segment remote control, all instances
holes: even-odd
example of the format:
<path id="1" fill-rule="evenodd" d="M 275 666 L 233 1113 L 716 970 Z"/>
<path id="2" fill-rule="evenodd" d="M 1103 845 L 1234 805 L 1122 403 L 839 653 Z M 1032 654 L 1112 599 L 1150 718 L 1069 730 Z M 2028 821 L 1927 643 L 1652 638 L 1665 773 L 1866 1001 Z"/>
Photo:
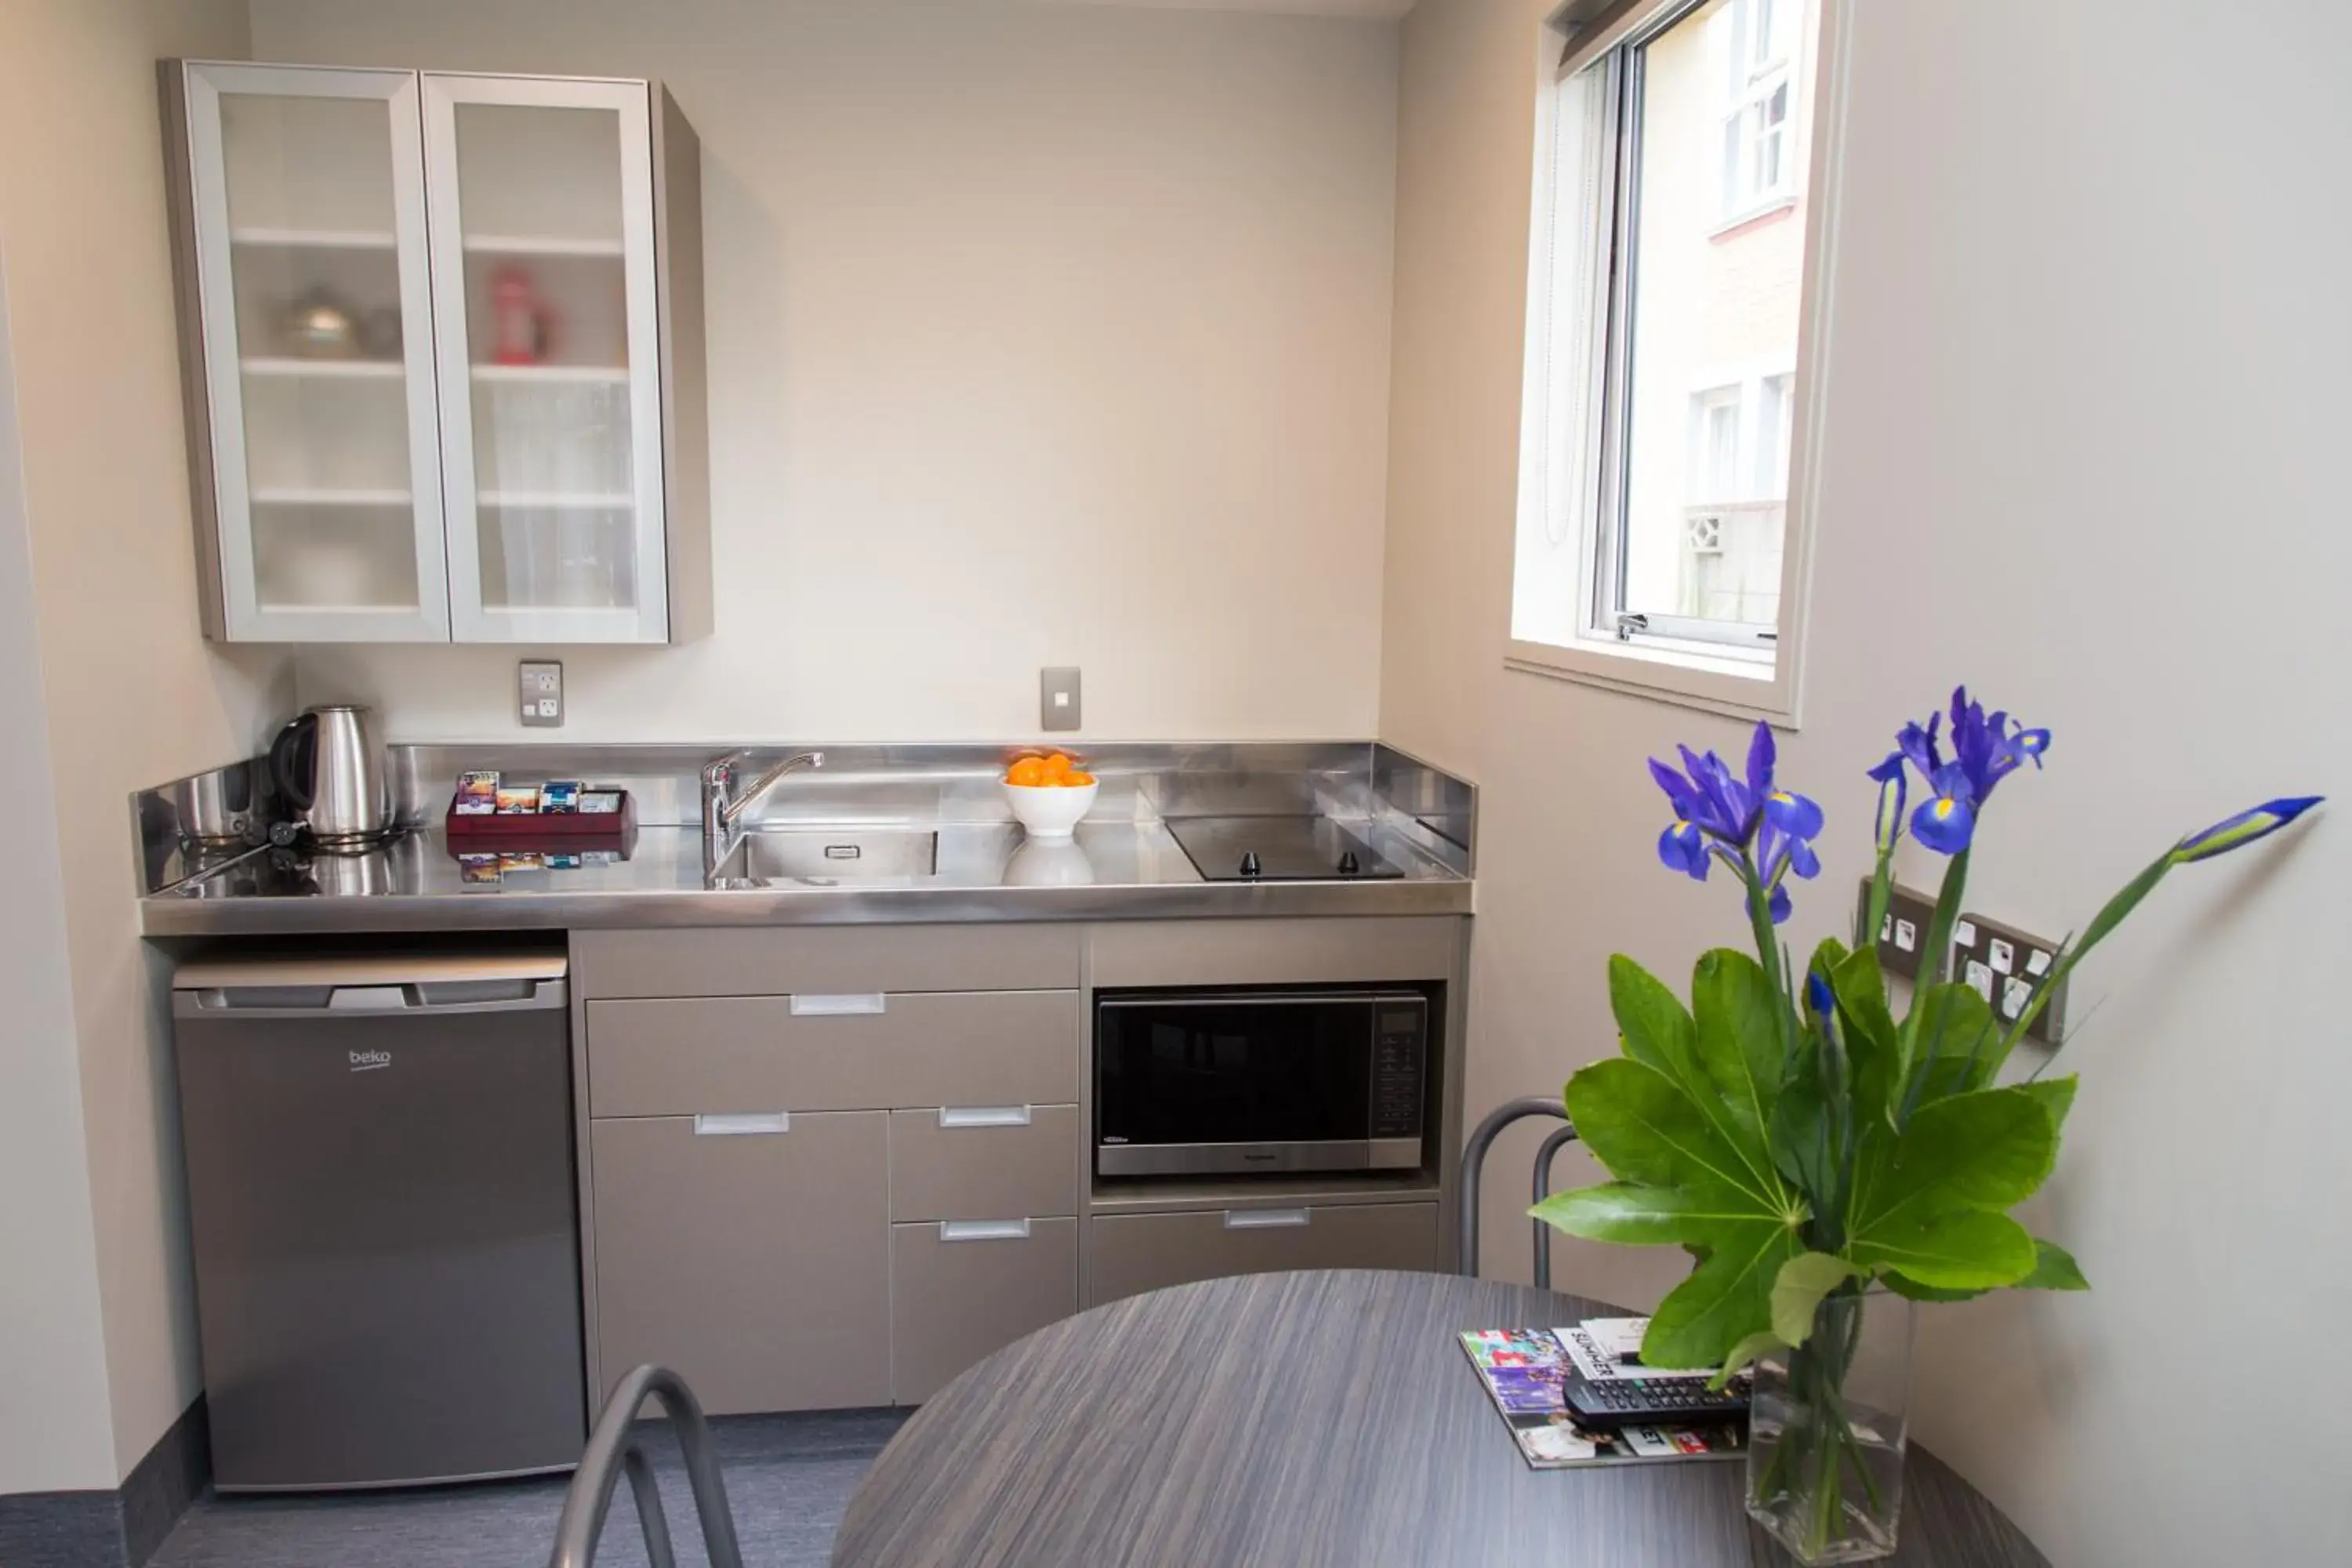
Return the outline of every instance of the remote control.
<path id="1" fill-rule="evenodd" d="M 1746 1415 L 1749 1407 L 1747 1394 L 1737 1382 L 1721 1393 L 1709 1391 L 1706 1377 L 1625 1378 L 1602 1381 L 1590 1380 L 1571 1369 L 1562 1386 L 1567 1411 L 1578 1424 L 1597 1429 L 1635 1426 L 1727 1421 Z"/>

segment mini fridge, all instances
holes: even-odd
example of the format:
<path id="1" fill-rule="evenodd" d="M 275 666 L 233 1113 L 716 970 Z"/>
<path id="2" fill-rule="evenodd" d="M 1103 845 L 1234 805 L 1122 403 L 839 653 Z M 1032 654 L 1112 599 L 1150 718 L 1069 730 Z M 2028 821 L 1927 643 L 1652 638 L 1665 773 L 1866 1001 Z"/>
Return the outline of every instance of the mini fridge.
<path id="1" fill-rule="evenodd" d="M 530 1474 L 575 1466 L 587 1435 L 565 960 L 561 951 L 205 960 L 182 964 L 173 976 L 173 1016 L 203 1358 L 215 1484 L 225 1491 L 374 1487 Z"/>

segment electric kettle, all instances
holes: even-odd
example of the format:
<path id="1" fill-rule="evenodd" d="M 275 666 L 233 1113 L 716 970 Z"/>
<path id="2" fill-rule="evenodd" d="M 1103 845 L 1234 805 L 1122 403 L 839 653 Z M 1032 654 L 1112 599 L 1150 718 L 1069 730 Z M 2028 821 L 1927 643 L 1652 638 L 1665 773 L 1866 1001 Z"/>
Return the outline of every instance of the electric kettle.
<path id="1" fill-rule="evenodd" d="M 389 836 L 394 827 L 385 756 L 371 710 L 362 706 L 330 705 L 312 708 L 288 724 L 270 745 L 269 766 L 279 795 L 290 812 L 292 821 L 323 845 L 368 843 Z"/>

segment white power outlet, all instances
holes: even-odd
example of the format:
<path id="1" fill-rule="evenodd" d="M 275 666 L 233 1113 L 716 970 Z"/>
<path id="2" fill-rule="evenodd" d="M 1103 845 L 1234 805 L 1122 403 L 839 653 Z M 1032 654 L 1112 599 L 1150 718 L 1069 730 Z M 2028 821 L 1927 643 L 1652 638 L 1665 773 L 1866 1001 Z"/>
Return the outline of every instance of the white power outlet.
<path id="1" fill-rule="evenodd" d="M 519 706 L 521 724 L 526 727 L 561 727 L 564 721 L 562 668 L 559 661 L 525 661 L 519 663 Z"/>

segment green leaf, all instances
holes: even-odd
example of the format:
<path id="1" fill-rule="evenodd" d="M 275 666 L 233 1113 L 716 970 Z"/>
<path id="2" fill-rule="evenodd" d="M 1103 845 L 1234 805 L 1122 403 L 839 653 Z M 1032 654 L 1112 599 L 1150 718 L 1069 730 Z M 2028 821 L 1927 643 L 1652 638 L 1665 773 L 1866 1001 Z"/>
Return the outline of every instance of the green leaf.
<path id="1" fill-rule="evenodd" d="M 2033 1238 L 2038 1259 L 2032 1272 L 2019 1282 L 2020 1288 L 2063 1290 L 2088 1290 L 2091 1287 L 2074 1258 L 2063 1249 L 2045 1240 Z"/>
<path id="2" fill-rule="evenodd" d="M 1695 1055 L 1695 1026 L 1690 1016 L 1669 990 L 1632 959 L 1621 954 L 1611 957 L 1608 972 L 1611 1005 L 1621 1032 L 1625 1056 L 1680 1080 Z"/>
<path id="3" fill-rule="evenodd" d="M 1762 1221 L 1730 1228 L 1691 1275 L 1664 1298 L 1653 1315 L 1641 1350 L 1643 1361 L 1653 1365 L 1671 1368 L 1717 1366 L 1738 1345 L 1769 1324 L 1770 1289 L 1782 1264 L 1804 1248 L 1795 1231 L 1782 1223 Z"/>
<path id="4" fill-rule="evenodd" d="M 1776 1349 L 1787 1348 L 1775 1333 L 1763 1331 L 1746 1336 L 1728 1352 L 1721 1366 L 1709 1381 L 1709 1389 L 1719 1392 L 1726 1386 L 1731 1378 Z"/>
<path id="5" fill-rule="evenodd" d="M 1628 1245 L 1711 1245 L 1726 1225 L 1754 1224 L 1759 1216 L 1751 1198 L 1734 1190 L 1716 1185 L 1702 1187 L 1656 1186 L 1620 1182 L 1560 1192 L 1530 1207 L 1528 1215 L 1563 1232 L 1588 1239 Z"/>
<path id="6" fill-rule="evenodd" d="M 1885 1225 L 1916 1223 L 1920 1216 L 1954 1208 L 2005 1210 L 2036 1191 L 2053 1165 L 2058 1137 L 2050 1112 L 2038 1094 L 2020 1086 L 1958 1095 L 1923 1105 L 1898 1137 L 1865 1140 L 1850 1213 L 1849 1235 L 1858 1238 Z"/>
<path id="7" fill-rule="evenodd" d="M 2004 1057 L 2000 1026 L 1985 999 L 1966 984 L 1953 983 L 1924 988 L 1915 998 L 1913 1013 L 1917 1021 L 1902 1105 L 1912 1111 L 1924 1103 L 1989 1087 Z"/>
<path id="8" fill-rule="evenodd" d="M 1916 1301 L 1937 1303 L 1958 1302 L 1972 1300 L 1988 1293 L 1987 1289 L 1944 1289 L 1923 1285 L 1908 1279 L 1898 1271 L 1887 1270 L 1879 1275 L 1880 1279 L 1894 1292 Z"/>
<path id="9" fill-rule="evenodd" d="M 1865 1271 L 1845 1258 L 1809 1250 L 1789 1259 L 1780 1268 L 1770 1292 L 1772 1335 L 1791 1347 L 1802 1345 L 1810 1335 L 1817 1310 L 1824 1297 Z"/>
<path id="10" fill-rule="evenodd" d="M 1703 954 L 1696 966 L 1692 985 L 1697 1057 L 1714 1089 L 1720 1094 L 1743 1131 L 1754 1136 L 1759 1146 L 1780 1091 L 1783 1065 L 1779 1015 L 1782 1003 L 1759 963 L 1737 950 L 1720 949 Z"/>
<path id="11" fill-rule="evenodd" d="M 2075 1096 L 2079 1082 L 2078 1076 L 2069 1075 L 2063 1078 L 2052 1079 L 2038 1079 L 2017 1086 L 2035 1095 L 2050 1113 L 2054 1130 L 2062 1130 Z"/>
<path id="12" fill-rule="evenodd" d="M 2014 1285 L 2027 1277 L 2037 1265 L 2034 1239 L 2007 1215 L 1965 1206 L 1937 1213 L 1908 1214 L 1851 1237 L 1847 1255 L 1868 1269 L 1895 1269 L 1910 1280 L 1937 1289 L 1969 1290 Z"/>
<path id="13" fill-rule="evenodd" d="M 1756 1170 L 1748 1153 L 1730 1140 L 1719 1102 L 1713 1119 L 1664 1073 L 1623 1057 L 1593 1063 L 1577 1072 L 1566 1087 L 1566 1107 L 1582 1142 L 1611 1173 L 1622 1180 L 1657 1186 L 1725 1186 L 1745 1194 L 1759 1215 L 1778 1215 L 1788 1206 L 1776 1181 Z"/>
<path id="14" fill-rule="evenodd" d="M 1871 1122 L 1885 1118 L 1902 1078 L 1900 1032 L 1891 1014 L 1883 974 L 1874 951 L 1858 951 L 1841 959 L 1828 974 L 1845 1030 L 1849 1054 L 1853 1059 L 1856 1119 Z"/>
<path id="15" fill-rule="evenodd" d="M 1777 1171 L 1807 1196 L 1817 1213 L 1829 1214 L 1837 1176 L 1832 1146 L 1828 1095 L 1821 1080 L 1818 1036 L 1808 1036 L 1796 1070 L 1783 1089 L 1769 1127 L 1769 1149 Z"/>

